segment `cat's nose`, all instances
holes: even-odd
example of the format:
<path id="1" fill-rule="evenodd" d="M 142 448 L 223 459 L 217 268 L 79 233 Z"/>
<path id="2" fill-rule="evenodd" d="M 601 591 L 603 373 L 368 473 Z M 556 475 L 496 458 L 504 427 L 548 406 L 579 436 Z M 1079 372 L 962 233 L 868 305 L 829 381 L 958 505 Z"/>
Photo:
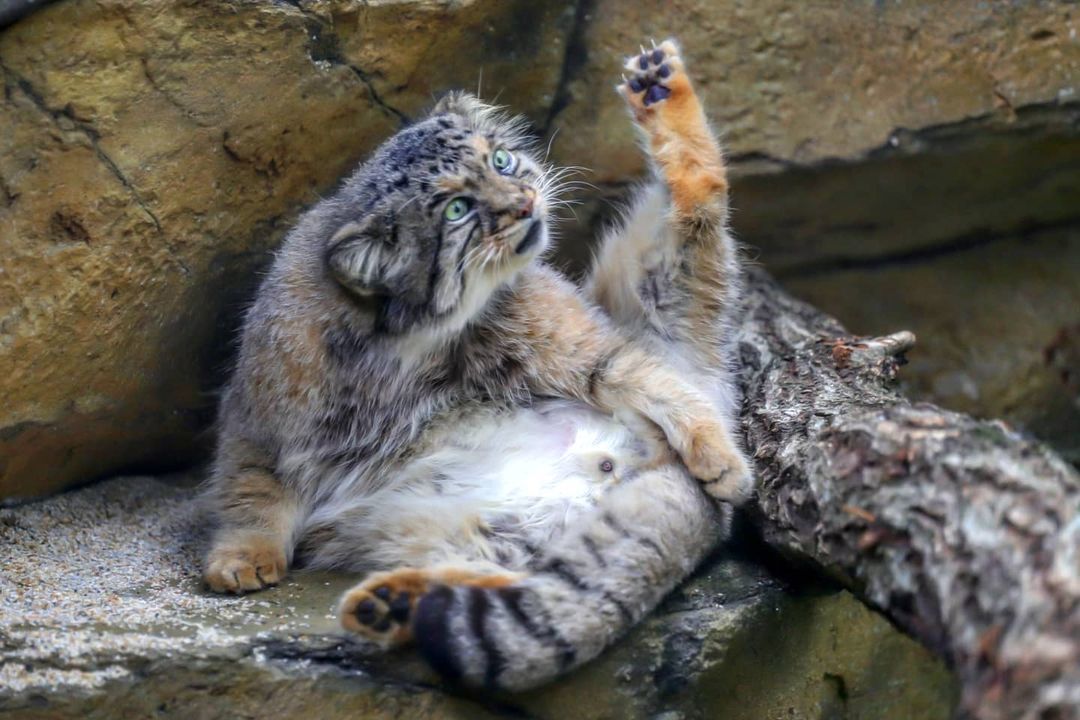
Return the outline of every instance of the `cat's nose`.
<path id="1" fill-rule="evenodd" d="M 534 209 L 535 199 L 535 191 L 526 190 L 524 194 L 524 198 L 517 210 L 517 219 L 525 219 L 531 217 Z"/>

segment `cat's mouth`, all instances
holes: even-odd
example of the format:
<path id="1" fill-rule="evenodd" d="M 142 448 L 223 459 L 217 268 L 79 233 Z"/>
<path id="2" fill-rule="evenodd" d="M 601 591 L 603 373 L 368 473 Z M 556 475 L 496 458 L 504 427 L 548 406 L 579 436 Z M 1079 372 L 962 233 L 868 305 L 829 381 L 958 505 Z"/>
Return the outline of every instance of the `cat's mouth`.
<path id="1" fill-rule="evenodd" d="M 539 242 L 543 235 L 543 221 L 534 218 L 521 240 L 514 250 L 515 254 L 521 255 L 529 251 Z"/>

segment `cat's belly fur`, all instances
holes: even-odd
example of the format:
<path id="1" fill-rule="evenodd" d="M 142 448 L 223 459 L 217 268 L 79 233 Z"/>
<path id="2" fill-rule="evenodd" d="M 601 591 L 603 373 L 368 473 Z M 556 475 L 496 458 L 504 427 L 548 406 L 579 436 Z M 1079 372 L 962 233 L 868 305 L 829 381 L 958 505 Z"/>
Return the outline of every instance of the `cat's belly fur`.
<path id="1" fill-rule="evenodd" d="M 308 527 L 333 524 L 337 541 L 313 549 L 308 565 L 369 570 L 404 565 L 428 565 L 445 561 L 493 561 L 505 566 L 524 566 L 534 552 L 590 508 L 605 490 L 632 477 L 652 455 L 650 446 L 621 421 L 573 401 L 545 400 L 528 407 L 497 411 L 479 406 L 452 414 L 432 426 L 410 456 L 375 488 L 366 483 L 346 483 L 319 504 L 309 518 Z M 612 472 L 604 472 L 604 461 L 612 462 Z"/>

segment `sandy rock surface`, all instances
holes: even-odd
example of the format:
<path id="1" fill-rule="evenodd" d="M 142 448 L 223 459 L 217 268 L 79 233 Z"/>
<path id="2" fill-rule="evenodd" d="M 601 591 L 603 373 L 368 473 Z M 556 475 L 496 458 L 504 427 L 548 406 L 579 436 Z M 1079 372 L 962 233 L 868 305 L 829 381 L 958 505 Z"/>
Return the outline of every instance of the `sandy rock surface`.
<path id="1" fill-rule="evenodd" d="M 202 524 L 193 504 L 194 483 L 191 477 L 128 477 L 0 512 L 0 717 L 37 718 L 193 717 L 328 718 L 545 718 L 618 719 L 726 717 L 735 719 L 856 717 L 889 720 L 947 718 L 955 698 L 954 682 L 938 661 L 846 593 L 823 589 L 791 590 L 735 547 L 722 552 L 661 606 L 659 612 L 598 661 L 554 685 L 524 695 L 496 697 L 467 694 L 441 684 L 407 652 L 384 657 L 342 636 L 333 617 L 336 598 L 357 579 L 346 575 L 297 573 L 276 589 L 240 598 L 206 595 L 198 580 L 198 557 L 203 545 Z"/>

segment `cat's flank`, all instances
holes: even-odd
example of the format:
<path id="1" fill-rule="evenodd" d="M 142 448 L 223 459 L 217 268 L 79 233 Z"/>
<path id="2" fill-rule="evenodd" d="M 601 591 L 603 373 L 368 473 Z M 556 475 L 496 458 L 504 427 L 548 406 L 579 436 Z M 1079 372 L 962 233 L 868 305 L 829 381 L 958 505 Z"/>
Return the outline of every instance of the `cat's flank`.
<path id="1" fill-rule="evenodd" d="M 214 591 L 251 592 L 280 581 L 295 558 L 309 566 L 368 571 L 369 577 L 341 599 L 342 625 L 387 647 L 412 642 L 443 675 L 478 685 L 516 689 L 534 686 L 597 655 L 686 576 L 726 531 L 726 513 L 705 494 L 736 503 L 750 494 L 752 475 L 730 432 L 735 399 L 729 363 L 728 320 L 740 287 L 736 254 L 726 229 L 727 185 L 722 156 L 673 43 L 669 41 L 627 61 L 628 80 L 620 86 L 652 160 L 653 174 L 619 227 L 608 233 L 585 287 L 576 287 L 539 259 L 548 245 L 548 216 L 561 176 L 535 158 L 517 123 L 469 95 L 450 95 L 425 119 L 394 135 L 331 196 L 306 213 L 282 246 L 245 320 L 238 362 L 221 404 L 219 444 L 207 496 L 219 521 L 204 573 Z"/>

